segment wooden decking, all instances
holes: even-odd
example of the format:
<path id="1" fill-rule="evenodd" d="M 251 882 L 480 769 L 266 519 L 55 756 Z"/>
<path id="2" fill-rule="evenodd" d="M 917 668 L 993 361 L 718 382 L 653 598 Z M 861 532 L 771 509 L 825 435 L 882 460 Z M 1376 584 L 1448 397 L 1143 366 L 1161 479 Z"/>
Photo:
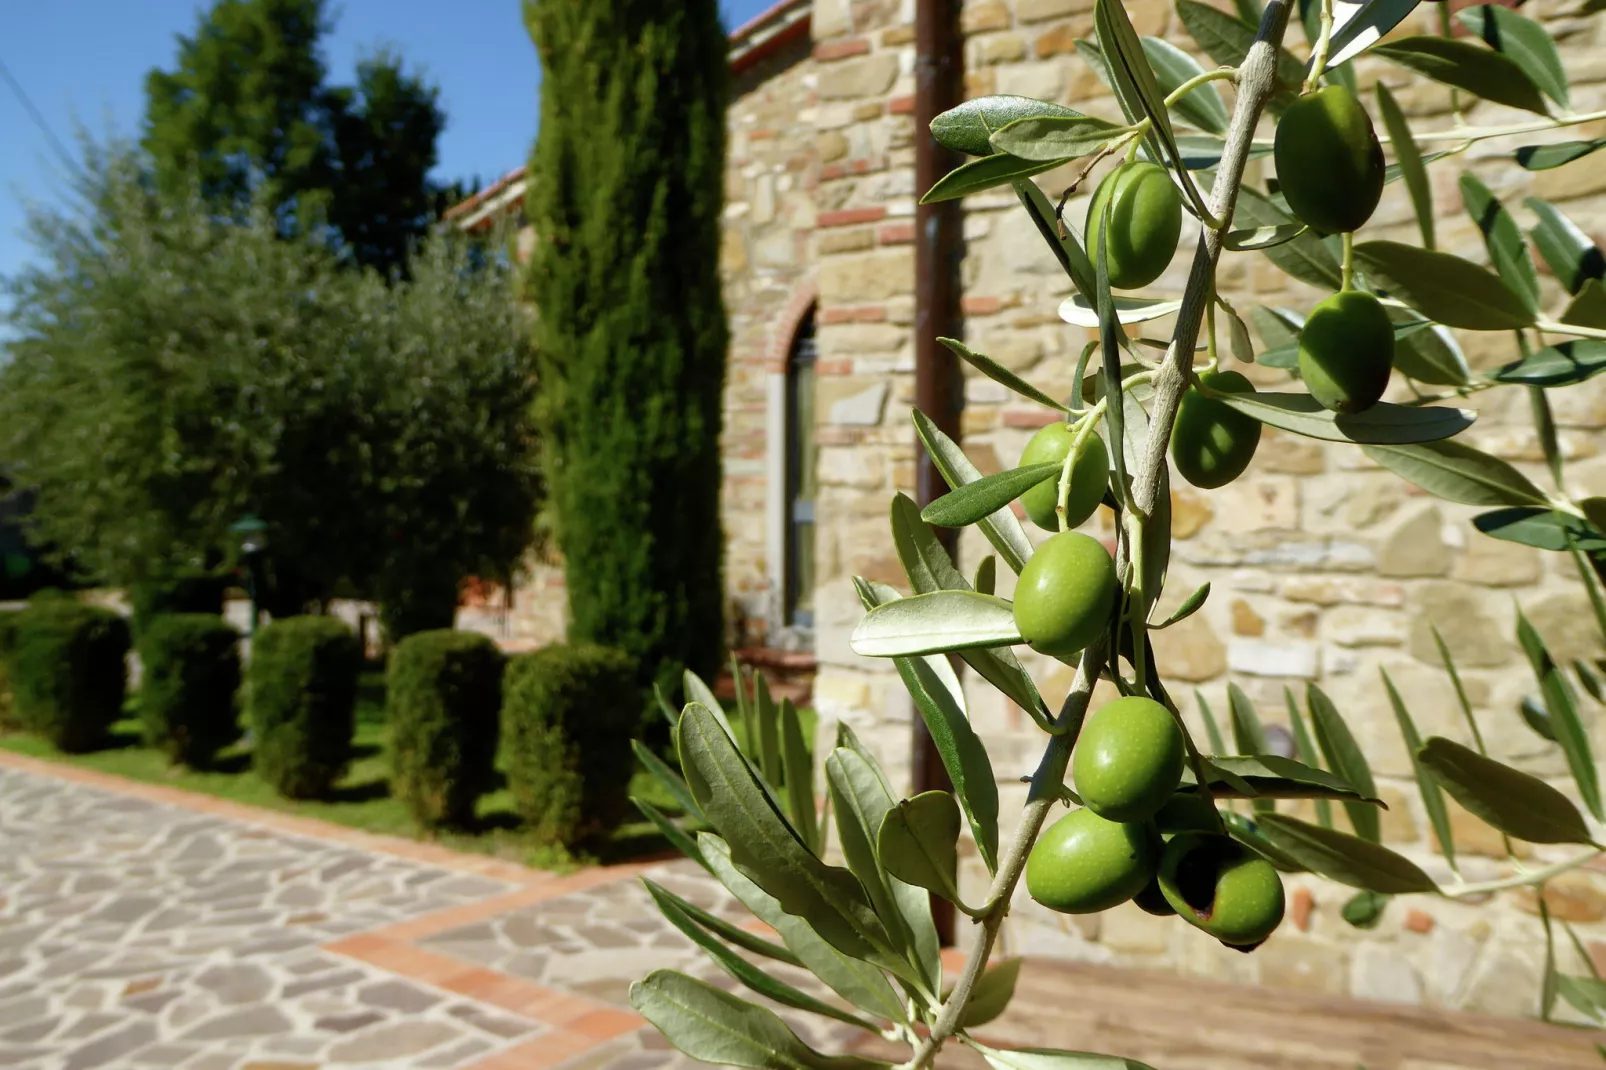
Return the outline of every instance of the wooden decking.
<path id="1" fill-rule="evenodd" d="M 1104 967 L 1032 959 L 1023 969 L 1013 1004 L 1003 1017 L 977 1031 L 982 1041 L 1010 1047 L 1050 1047 L 1111 1054 L 1145 1062 L 1159 1070 L 1601 1070 L 1606 1062 L 1594 1047 L 1606 1034 L 1521 1020 L 1321 996 Z M 945 1070 L 975 1070 L 986 1066 L 974 1053 L 950 1044 L 939 1061 Z"/>

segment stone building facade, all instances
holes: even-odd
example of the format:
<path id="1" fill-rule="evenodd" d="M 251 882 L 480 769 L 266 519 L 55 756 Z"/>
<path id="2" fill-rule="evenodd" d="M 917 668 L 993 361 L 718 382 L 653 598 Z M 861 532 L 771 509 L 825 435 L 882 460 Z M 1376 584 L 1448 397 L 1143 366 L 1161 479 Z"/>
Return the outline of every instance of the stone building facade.
<path id="1" fill-rule="evenodd" d="M 821 733 L 846 720 L 904 777 L 912 708 L 891 666 L 854 656 L 847 640 L 861 613 L 851 576 L 903 583 L 886 524 L 891 494 L 913 488 L 914 147 L 913 0 L 787 0 L 732 37 L 737 96 L 731 106 L 724 266 L 733 335 L 726 412 L 725 523 L 730 594 L 752 642 L 813 646 Z M 1161 666 L 1198 730 L 1195 693 L 1224 713 L 1226 683 L 1239 683 L 1268 722 L 1286 723 L 1285 693 L 1317 681 L 1347 715 L 1383 786 L 1385 840 L 1445 880 L 1378 671 L 1391 675 L 1425 735 L 1468 736 L 1430 634 L 1437 625 L 1456 658 L 1492 753 L 1565 786 L 1564 759 L 1525 725 L 1516 710 L 1534 684 L 1513 636 L 1519 603 L 1562 660 L 1602 654 L 1584 591 L 1566 557 L 1484 538 L 1468 524 L 1474 510 L 1424 497 L 1352 448 L 1267 432 L 1251 471 L 1229 487 L 1207 494 L 1173 481 L 1174 550 L 1167 590 L 1174 601 L 1208 580 L 1214 591 L 1202 612 L 1154 636 Z M 1377 998 L 1524 1015 L 1536 1011 L 1544 946 L 1533 893 L 1509 890 L 1477 904 L 1415 896 L 1393 902 L 1373 930 L 1354 930 L 1339 917 L 1350 891 L 1303 875 L 1289 880 L 1290 922 L 1256 955 L 1234 954 L 1174 920 L 1153 919 L 1128 905 L 1093 919 L 1050 915 L 1021 895 L 1007 933 L 1008 948 Z M 967 343 L 1052 393 L 1068 394 L 1074 358 L 1090 335 L 1055 315 L 1070 285 L 1010 193 L 993 191 L 964 201 L 963 310 Z M 970 0 L 963 9 L 967 94 L 1013 93 L 1059 101 L 1096 115 L 1119 115 L 1107 89 L 1075 52 L 1076 39 L 1092 37 L 1092 0 Z M 1461 158 L 1511 206 L 1530 193 L 1551 200 L 1598 238 L 1606 233 L 1606 171 L 1599 156 L 1532 174 L 1510 164 L 1511 141 L 1484 141 Z M 1031 434 L 1055 415 L 966 370 L 963 446 L 984 474 L 1013 465 Z M 972 678 L 969 715 L 990 747 L 1009 829 L 1044 740 L 1018 708 Z M 1606 18 L 1578 16 L 1575 0 L 1533 0 L 1523 11 L 1542 17 L 1562 48 L 1576 112 L 1606 109 Z M 1571 491 L 1606 494 L 1606 390 L 1587 386 L 1551 392 Z M 1481 416 L 1469 440 L 1548 482 L 1522 391 L 1502 388 L 1465 399 Z M 1222 291 L 1242 309 L 1261 304 L 1303 311 L 1323 295 L 1289 278 L 1256 254 L 1224 257 Z M 1606 880 L 1586 869 L 1550 883 L 1551 913 L 1574 924 L 1592 954 L 1606 962 Z M 1452 125 L 1450 91 L 1371 59 L 1356 70 L 1364 89 L 1383 78 L 1420 130 Z M 1454 160 L 1431 168 L 1440 248 L 1482 261 L 1481 236 L 1461 208 Z M 514 614 L 514 633 L 531 642 L 554 638 L 563 612 L 551 569 L 537 569 Z M 1464 876 L 1475 882 L 1511 873 L 1497 835 L 1451 805 Z M 1193 47 L 1167 2 L 1134 0 L 1127 6 L 1138 31 Z M 1396 184 L 1364 236 L 1417 240 L 1409 204 Z M 1514 360 L 1510 334 L 1460 334 L 1474 369 Z M 1069 687 L 1070 669 L 1030 655 L 1025 659 L 1052 705 Z M 1477 126 L 1521 120 L 1522 114 L 1481 102 L 1465 112 Z M 1182 253 L 1148 293 L 1179 295 L 1189 259 Z M 1424 4 L 1399 32 L 1436 32 L 1433 5 Z M 1286 372 L 1250 365 L 1241 369 L 1260 385 L 1286 383 Z M 967 531 L 960 566 L 973 567 L 988 547 Z M 968 858 L 965 890 L 979 899 L 986 874 Z M 1598 753 L 1606 750 L 1600 710 L 1587 708 Z M 1037 179 L 1054 196 L 1069 183 L 1070 170 Z M 1553 849 L 1518 845 L 1527 863 L 1557 857 Z M 513 202 L 513 183 L 471 211 Z M 1066 211 L 1071 221 L 1084 215 L 1089 183 Z M 1563 137 L 1606 136 L 1600 121 Z M 1543 286 L 1553 308 L 1559 287 L 1547 275 Z M 1564 970 L 1583 972 L 1564 946 Z"/>

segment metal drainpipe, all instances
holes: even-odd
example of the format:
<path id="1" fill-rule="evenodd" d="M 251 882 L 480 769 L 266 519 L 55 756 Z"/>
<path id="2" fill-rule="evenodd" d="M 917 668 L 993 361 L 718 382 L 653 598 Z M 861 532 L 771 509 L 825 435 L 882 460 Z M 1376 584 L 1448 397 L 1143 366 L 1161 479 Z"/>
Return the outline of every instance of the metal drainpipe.
<path id="1" fill-rule="evenodd" d="M 960 414 L 963 404 L 963 384 L 954 355 L 936 339 L 960 335 L 960 274 L 962 219 L 957 200 L 917 206 L 915 217 L 915 350 L 916 406 L 953 440 L 960 439 Z M 955 153 L 939 145 L 929 134 L 931 119 L 961 102 L 963 71 L 962 39 L 958 30 L 959 0 L 916 0 L 915 186 L 921 194 L 961 161 Z M 912 778 L 914 791 L 951 790 L 952 786 L 923 720 L 913 717 Z M 922 508 L 949 489 L 917 441 L 916 446 L 916 500 Z M 953 945 L 955 914 L 952 904 L 933 895 L 933 913 L 942 945 Z M 939 528 L 935 532 L 951 554 L 956 556 L 958 530 Z"/>

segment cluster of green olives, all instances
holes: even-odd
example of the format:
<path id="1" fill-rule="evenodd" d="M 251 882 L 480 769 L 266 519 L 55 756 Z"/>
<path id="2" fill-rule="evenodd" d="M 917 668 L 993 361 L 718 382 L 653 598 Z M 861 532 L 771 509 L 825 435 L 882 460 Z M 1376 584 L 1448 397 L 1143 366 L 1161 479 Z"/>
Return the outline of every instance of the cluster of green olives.
<path id="1" fill-rule="evenodd" d="M 1366 111 L 1352 90 L 1335 84 L 1304 95 L 1286 110 L 1277 127 L 1273 153 L 1281 189 L 1292 213 L 1311 229 L 1328 234 L 1349 234 L 1367 222 L 1379 204 L 1385 179 L 1385 163 L 1381 145 Z M 1341 414 L 1360 413 L 1377 403 L 1387 387 L 1394 359 L 1394 327 L 1380 302 L 1372 294 L 1346 289 L 1315 305 L 1301 332 L 1297 365 L 1310 393 L 1323 407 Z"/>
<path id="2" fill-rule="evenodd" d="M 1214 809 L 1197 794 L 1179 791 L 1184 764 L 1183 735 L 1166 707 L 1148 698 L 1132 696 L 1106 703 L 1087 720 L 1072 756 L 1072 776 L 1083 805 L 1057 821 L 1039 838 L 1026 863 L 1028 893 L 1048 909 L 1075 914 L 1100 912 L 1130 900 L 1148 913 L 1161 916 L 1174 914 L 1231 947 L 1248 950 L 1262 943 L 1281 924 L 1285 903 L 1281 880 L 1271 863 L 1225 834 Z"/>

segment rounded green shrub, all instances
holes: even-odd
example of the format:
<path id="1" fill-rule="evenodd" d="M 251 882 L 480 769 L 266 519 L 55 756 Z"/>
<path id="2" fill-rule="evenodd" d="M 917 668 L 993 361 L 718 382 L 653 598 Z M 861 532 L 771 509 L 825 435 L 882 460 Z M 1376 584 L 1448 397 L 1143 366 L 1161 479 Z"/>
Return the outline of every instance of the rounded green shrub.
<path id="1" fill-rule="evenodd" d="M 1090 518 L 1102 500 L 1108 480 L 1109 464 L 1107 449 L 1098 433 L 1092 433 L 1086 439 L 1072 466 L 1072 480 L 1067 502 L 1067 528 L 1077 528 Z M 1062 463 L 1074 445 L 1075 434 L 1068 423 L 1057 421 L 1039 429 L 1022 452 L 1021 467 L 1046 463 Z M 1054 532 L 1059 530 L 1057 511 L 1060 478 L 1055 477 L 1038 484 L 1022 494 L 1020 500 L 1029 518 L 1043 530 Z"/>
<path id="2" fill-rule="evenodd" d="M 629 809 L 628 786 L 635 764 L 630 740 L 638 733 L 644 704 L 636 681 L 634 661 L 620 651 L 592 645 L 555 645 L 509 660 L 503 684 L 503 730 L 505 771 L 517 811 L 539 841 L 572 848 L 616 828 Z"/>
<path id="3" fill-rule="evenodd" d="M 110 726 L 120 718 L 126 691 L 126 657 L 131 645 L 127 622 L 115 612 L 63 598 L 36 601 L 15 616 L 9 661 L 15 720 L 26 730 L 41 736 L 63 752 L 84 752 L 103 745 Z"/>
<path id="4" fill-rule="evenodd" d="M 21 727 L 15 720 L 9 669 L 11 652 L 15 642 L 16 629 L 15 624 L 20 614 L 16 611 L 0 611 L 0 730 L 9 730 Z"/>
<path id="5" fill-rule="evenodd" d="M 218 616 L 204 613 L 160 613 L 146 619 L 137 643 L 142 669 L 138 708 L 148 744 L 165 752 L 172 762 L 198 768 L 208 767 L 219 750 L 240 738 L 236 701 L 241 682 L 239 632 Z"/>
<path id="6" fill-rule="evenodd" d="M 1107 204 L 1110 212 L 1107 263 L 1110 285 L 1118 289 L 1140 288 L 1153 282 L 1163 273 L 1176 251 L 1181 229 L 1182 209 L 1180 193 L 1164 168 L 1146 160 L 1116 166 L 1099 184 L 1090 203 L 1086 224 L 1087 253 L 1096 265 L 1102 240 L 1103 215 Z"/>
<path id="7" fill-rule="evenodd" d="M 331 617 L 303 616 L 274 621 L 255 636 L 246 678 L 249 721 L 254 734 L 253 763 L 259 775 L 279 793 L 290 798 L 326 797 L 346 768 L 351 757 L 356 693 L 362 657 L 358 639 L 344 623 Z"/>
<path id="8" fill-rule="evenodd" d="M 224 596 L 227 580 L 210 576 L 185 576 L 165 581 L 146 581 L 132 585 L 129 592 L 132 630 L 136 637 L 140 636 L 152 618 L 160 614 L 204 614 L 221 617 L 224 609 Z"/>
<path id="9" fill-rule="evenodd" d="M 1326 234 L 1356 231 L 1370 218 L 1379 203 L 1385 182 L 1385 158 L 1371 121 L 1358 97 L 1345 86 L 1331 85 L 1299 98 L 1285 111 L 1275 130 L 1274 153 L 1278 181 L 1292 213 L 1302 222 Z"/>
<path id="10" fill-rule="evenodd" d="M 474 633 L 446 629 L 418 632 L 402 640 L 390 654 L 387 675 L 387 716 L 391 731 L 392 791 L 422 826 L 465 825 L 472 823 L 479 798 L 494 787 L 495 763 L 500 731 L 501 693 L 505 656 L 488 637 Z"/>

